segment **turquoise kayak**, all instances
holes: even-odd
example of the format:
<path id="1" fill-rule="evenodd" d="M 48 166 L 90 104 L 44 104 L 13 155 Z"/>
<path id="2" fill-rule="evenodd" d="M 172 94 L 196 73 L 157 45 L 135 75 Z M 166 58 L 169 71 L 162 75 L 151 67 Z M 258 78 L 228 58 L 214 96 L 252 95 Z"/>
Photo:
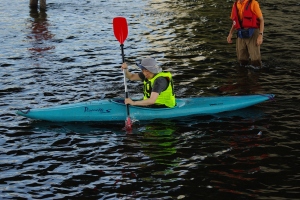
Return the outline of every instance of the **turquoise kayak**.
<path id="1" fill-rule="evenodd" d="M 207 115 L 240 109 L 255 105 L 274 98 L 273 94 L 259 94 L 257 95 L 231 96 L 215 97 L 204 97 L 178 98 L 176 101 L 176 106 L 173 108 L 152 108 L 133 106 L 129 106 L 130 112 L 130 117 L 133 119 L 140 120 L 167 119 L 188 116 L 203 115 Z M 119 121 L 123 121 L 127 118 L 126 107 L 124 103 L 124 99 L 117 98 L 115 99 L 107 99 L 76 103 L 43 108 L 39 108 L 22 110 L 18 110 L 17 114 L 31 119 L 40 120 L 60 122 L 91 122 L 95 121 L 100 122 Z"/>

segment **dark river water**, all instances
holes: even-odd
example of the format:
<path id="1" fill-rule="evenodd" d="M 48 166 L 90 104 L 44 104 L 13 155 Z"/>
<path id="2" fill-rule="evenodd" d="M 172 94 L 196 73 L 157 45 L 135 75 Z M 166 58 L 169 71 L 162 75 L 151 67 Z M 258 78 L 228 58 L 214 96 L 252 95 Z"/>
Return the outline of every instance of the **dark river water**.
<path id="1" fill-rule="evenodd" d="M 12 0 L 0 6 L 0 45 L 0 199 L 213 199 L 296 199 L 300 199 L 300 168 L 299 138 L 300 108 L 299 104 L 300 70 L 300 25 L 299 20 L 300 4 L 298 0 L 281 1 L 277 0 L 260 1 L 265 20 L 264 40 L 261 50 L 264 67 L 259 71 L 248 66 L 240 67 L 236 64 L 235 44 L 227 44 L 226 39 L 231 23 L 229 16 L 233 1 L 211 0 L 112 0 L 108 1 L 90 0 L 83 1 L 65 0 L 47 0 L 47 12 L 30 11 L 27 0 Z M 120 69 L 121 59 L 120 45 L 113 35 L 112 19 L 117 16 L 127 17 L 129 32 L 124 48 L 126 61 L 131 65 L 143 57 L 149 55 L 155 57 L 164 69 L 173 72 L 177 97 L 220 96 L 273 93 L 276 99 L 245 109 L 216 115 L 167 120 L 135 122 L 131 135 L 124 131 L 124 122 L 107 124 L 103 123 L 59 123 L 35 121 L 14 114 L 18 109 L 43 107 L 115 97 L 124 97 L 123 73 Z M 130 97 L 141 97 L 141 84 L 127 81 Z"/>

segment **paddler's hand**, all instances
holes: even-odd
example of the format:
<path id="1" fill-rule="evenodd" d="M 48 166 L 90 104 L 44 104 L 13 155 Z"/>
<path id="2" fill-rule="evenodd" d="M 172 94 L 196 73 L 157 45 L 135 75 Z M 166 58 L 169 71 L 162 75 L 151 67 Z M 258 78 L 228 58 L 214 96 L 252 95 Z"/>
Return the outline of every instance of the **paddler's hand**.
<path id="1" fill-rule="evenodd" d="M 128 67 L 127 63 L 124 62 L 121 66 L 122 71 L 124 69 L 128 69 Z"/>
<path id="2" fill-rule="evenodd" d="M 130 98 L 126 98 L 124 102 L 125 102 L 125 104 L 135 105 L 134 104 L 134 100 L 133 102 Z"/>

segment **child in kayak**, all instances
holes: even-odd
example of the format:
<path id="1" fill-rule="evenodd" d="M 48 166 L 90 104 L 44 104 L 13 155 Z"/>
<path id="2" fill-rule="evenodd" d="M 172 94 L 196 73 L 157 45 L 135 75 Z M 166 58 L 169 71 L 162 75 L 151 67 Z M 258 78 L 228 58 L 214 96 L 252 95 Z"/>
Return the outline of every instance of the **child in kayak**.
<path id="1" fill-rule="evenodd" d="M 164 107 L 170 108 L 174 107 L 176 103 L 175 101 L 175 97 L 173 81 L 171 73 L 169 72 L 162 71 L 161 67 L 157 66 L 154 58 L 149 57 L 142 59 L 141 63 L 136 65 L 142 70 L 138 73 L 132 73 L 128 71 L 128 67 L 127 63 L 123 63 L 121 67 L 125 71 L 125 75 L 129 80 L 134 81 L 143 81 L 144 85 L 143 90 L 144 95 L 143 100 L 135 101 L 129 98 L 125 98 L 125 104 L 128 104 L 136 106 Z"/>

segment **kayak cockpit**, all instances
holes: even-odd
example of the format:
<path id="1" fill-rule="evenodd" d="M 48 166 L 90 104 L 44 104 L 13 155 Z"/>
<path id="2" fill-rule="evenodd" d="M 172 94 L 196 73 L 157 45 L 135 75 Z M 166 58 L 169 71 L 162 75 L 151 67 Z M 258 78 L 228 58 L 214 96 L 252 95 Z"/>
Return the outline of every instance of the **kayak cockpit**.
<path id="1" fill-rule="evenodd" d="M 173 109 L 179 106 L 178 105 L 178 104 L 182 105 L 182 102 L 180 102 L 176 101 L 176 103 L 175 107 L 171 108 L 170 108 L 163 106 L 155 106 L 157 105 L 153 106 L 132 106 L 135 107 L 149 109 Z M 122 98 L 115 98 L 108 100 L 113 103 L 124 105 L 125 103 L 124 104 L 124 99 Z M 136 100 L 140 100 L 138 99 L 133 99 Z"/>

